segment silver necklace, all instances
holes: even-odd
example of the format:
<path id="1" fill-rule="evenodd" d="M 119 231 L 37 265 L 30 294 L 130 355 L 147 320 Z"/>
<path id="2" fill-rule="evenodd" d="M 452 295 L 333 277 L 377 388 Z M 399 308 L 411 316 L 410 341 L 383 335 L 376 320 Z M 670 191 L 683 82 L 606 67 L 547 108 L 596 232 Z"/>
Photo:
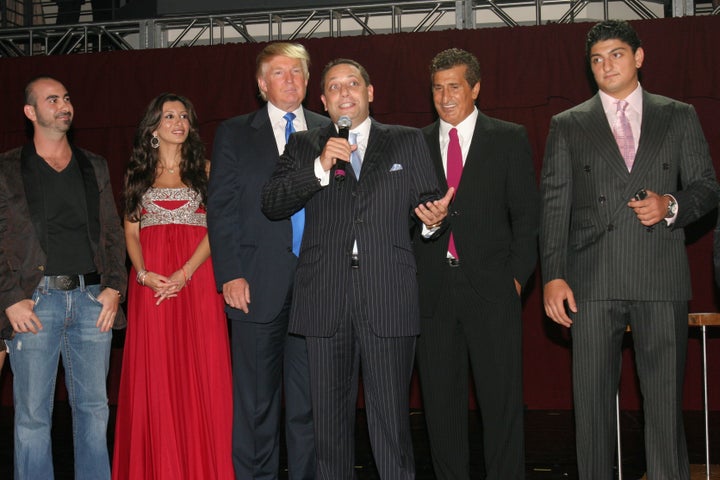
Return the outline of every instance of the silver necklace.
<path id="1" fill-rule="evenodd" d="M 174 174 L 177 167 L 177 165 L 172 167 L 172 168 L 165 166 L 161 161 L 161 166 L 163 170 L 167 170 L 169 173 Z"/>

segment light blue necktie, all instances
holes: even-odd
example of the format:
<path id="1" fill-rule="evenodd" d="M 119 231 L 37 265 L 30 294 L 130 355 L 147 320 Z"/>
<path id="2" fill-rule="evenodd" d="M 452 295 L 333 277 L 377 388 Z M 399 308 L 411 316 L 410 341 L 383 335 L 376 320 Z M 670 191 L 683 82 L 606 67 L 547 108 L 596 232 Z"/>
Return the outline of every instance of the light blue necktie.
<path id="1" fill-rule="evenodd" d="M 298 257 L 300 249 L 304 227 L 305 219 L 305 212 L 303 208 L 291 216 L 292 232 L 292 252 Z M 283 117 L 286 121 L 285 135 L 286 145 L 291 134 L 295 132 L 293 121 L 296 116 L 293 112 L 288 112 Z"/>
<path id="2" fill-rule="evenodd" d="M 361 171 L 362 165 L 362 161 L 358 149 L 357 149 L 351 153 L 351 164 L 355 173 L 356 179 L 359 179 Z M 350 145 L 356 145 L 358 133 L 349 132 L 348 141 Z"/>

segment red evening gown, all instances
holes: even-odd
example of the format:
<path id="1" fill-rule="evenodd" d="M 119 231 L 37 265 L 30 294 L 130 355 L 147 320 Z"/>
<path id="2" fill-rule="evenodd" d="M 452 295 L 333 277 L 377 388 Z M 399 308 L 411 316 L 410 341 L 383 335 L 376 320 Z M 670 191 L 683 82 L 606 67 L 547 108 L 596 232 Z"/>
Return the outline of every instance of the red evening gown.
<path id="1" fill-rule="evenodd" d="M 222 297 L 217 293 L 210 259 L 198 268 L 178 295 L 157 305 L 153 290 L 135 283 L 135 270 L 131 271 L 128 293 L 128 322 L 125 343 L 115 433 L 112 479 L 161 480 L 234 479 L 231 451 L 232 435 L 232 391 L 229 343 Z M 179 269 L 190 257 L 207 232 L 204 211 L 199 204 L 199 196 L 189 188 L 150 188 L 143 198 L 143 209 L 140 224 L 140 239 L 146 270 L 168 276 Z"/>

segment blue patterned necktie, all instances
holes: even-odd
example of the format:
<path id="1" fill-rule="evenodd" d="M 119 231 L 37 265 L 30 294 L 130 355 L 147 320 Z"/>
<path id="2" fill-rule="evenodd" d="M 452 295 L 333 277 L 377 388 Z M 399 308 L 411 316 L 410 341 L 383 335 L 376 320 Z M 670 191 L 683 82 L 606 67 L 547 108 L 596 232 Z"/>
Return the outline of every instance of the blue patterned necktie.
<path id="1" fill-rule="evenodd" d="M 295 256 L 299 256 L 299 254 L 305 222 L 305 212 L 303 208 L 291 216 L 292 232 L 292 251 Z M 286 143 L 287 143 L 291 134 L 295 132 L 293 121 L 296 116 L 293 112 L 288 112 L 282 117 L 286 120 L 285 137 Z"/>
<path id="2" fill-rule="evenodd" d="M 351 164 L 355 173 L 356 179 L 359 179 L 361 171 L 362 165 L 362 161 L 360 157 L 359 150 L 356 149 L 351 155 Z M 349 132 L 348 141 L 350 145 L 356 145 L 358 133 Z"/>

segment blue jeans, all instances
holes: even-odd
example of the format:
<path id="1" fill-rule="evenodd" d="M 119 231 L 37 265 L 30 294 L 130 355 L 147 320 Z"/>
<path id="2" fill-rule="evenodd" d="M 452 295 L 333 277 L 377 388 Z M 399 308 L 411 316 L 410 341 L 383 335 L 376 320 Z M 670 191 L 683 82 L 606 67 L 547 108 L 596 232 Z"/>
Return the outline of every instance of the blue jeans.
<path id="1" fill-rule="evenodd" d="M 110 472 L 106 433 L 109 413 L 106 387 L 112 332 L 101 332 L 95 325 L 103 306 L 97 301 L 100 285 L 85 286 L 83 281 L 78 288 L 68 291 L 49 289 L 44 279 L 33 294 L 34 311 L 44 326 L 37 334 L 28 333 L 16 335 L 14 339 L 7 342 L 14 379 L 13 385 L 15 417 L 14 452 L 14 475 L 16 480 L 45 480 L 54 478 L 51 445 L 52 412 L 59 357 L 61 353 L 72 414 L 75 479 L 110 479 Z"/>

